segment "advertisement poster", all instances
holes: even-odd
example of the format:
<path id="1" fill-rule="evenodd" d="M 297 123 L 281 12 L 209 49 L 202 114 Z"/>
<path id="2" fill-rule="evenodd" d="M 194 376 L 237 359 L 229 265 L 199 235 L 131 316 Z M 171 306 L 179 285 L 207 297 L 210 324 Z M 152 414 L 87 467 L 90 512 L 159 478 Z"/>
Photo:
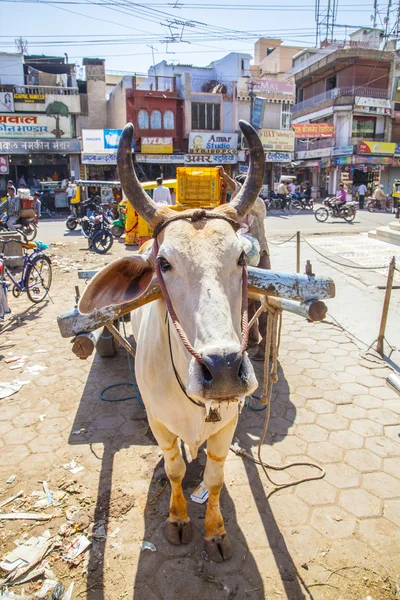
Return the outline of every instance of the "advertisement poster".
<path id="1" fill-rule="evenodd" d="M 263 121 L 264 113 L 265 109 L 266 99 L 258 97 L 256 97 L 254 101 L 253 110 L 251 121 L 251 125 L 257 129 L 261 128 Z"/>
<path id="2" fill-rule="evenodd" d="M 306 123 L 304 124 L 293 124 L 292 127 L 294 129 L 296 138 L 333 138 L 335 134 L 334 123 Z"/>
<path id="3" fill-rule="evenodd" d="M 54 117 L 40 114 L 3 115 L 0 115 L 0 138 L 24 138 L 28 137 L 56 139 L 56 129 L 58 124 L 60 138 L 72 138 L 71 122 L 70 117 L 66 117 L 55 115 Z"/>
<path id="4" fill-rule="evenodd" d="M 9 173 L 9 160 L 8 156 L 0 156 L 0 175 L 5 175 Z"/>
<path id="5" fill-rule="evenodd" d="M 285 151 L 290 152 L 294 151 L 295 132 L 290 130 L 261 129 L 259 132 L 259 136 L 263 146 L 265 150 L 274 151 Z"/>
<path id="6" fill-rule="evenodd" d="M 0 92 L 0 113 L 14 112 L 14 103 L 13 94 L 10 92 Z"/>
<path id="7" fill-rule="evenodd" d="M 189 152 L 194 153 L 206 154 L 209 153 L 231 153 L 237 151 L 238 139 L 238 134 L 232 133 L 215 133 L 191 132 L 189 135 Z"/>
<path id="8" fill-rule="evenodd" d="M 173 141 L 172 137 L 145 137 L 141 139 L 141 152 L 145 154 L 173 154 Z"/>
<path id="9" fill-rule="evenodd" d="M 396 148 L 396 143 L 385 142 L 361 141 L 358 147 L 358 152 L 364 154 L 364 153 L 390 155 L 394 155 Z"/>
<path id="10" fill-rule="evenodd" d="M 119 140 L 123 130 L 117 129 L 109 129 L 105 130 L 101 129 L 93 129 L 91 130 L 82 130 L 82 134 L 83 152 L 90 154 L 115 154 L 118 148 Z M 135 148 L 132 140 L 132 150 Z"/>

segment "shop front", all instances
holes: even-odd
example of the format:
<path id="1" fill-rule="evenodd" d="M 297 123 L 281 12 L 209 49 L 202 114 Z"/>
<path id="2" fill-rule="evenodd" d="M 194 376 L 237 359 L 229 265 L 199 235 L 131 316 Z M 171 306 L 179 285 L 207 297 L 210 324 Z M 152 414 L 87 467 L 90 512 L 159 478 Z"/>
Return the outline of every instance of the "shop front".
<path id="1" fill-rule="evenodd" d="M 16 184 L 23 178 L 28 186 L 33 187 L 32 180 L 47 181 L 61 181 L 66 178 L 79 176 L 79 157 L 81 150 L 81 141 L 72 138 L 72 126 L 71 117 L 64 117 L 57 115 L 58 119 L 46 115 L 34 114 L 14 114 L 0 114 L 0 155 L 8 158 L 8 178 L 13 180 Z"/>
<path id="2" fill-rule="evenodd" d="M 298 163 L 298 183 L 302 183 L 309 182 L 316 191 L 318 190 L 318 197 L 324 197 L 331 192 L 330 188 L 331 184 L 331 169 L 329 159 L 331 152 L 331 147 L 323 148 L 296 152 L 296 163 Z"/>
<path id="3" fill-rule="evenodd" d="M 276 191 L 282 175 L 292 160 L 294 149 L 295 134 L 294 131 L 286 130 L 260 129 L 259 136 L 264 149 L 266 161 L 266 172 L 264 181 L 265 185 L 268 185 L 268 189 Z"/>
<path id="4" fill-rule="evenodd" d="M 94 129 L 92 130 L 82 130 L 82 143 L 83 147 L 81 160 L 82 164 L 80 178 L 84 180 L 114 181 L 118 179 L 117 174 L 117 163 L 116 159 L 119 140 L 123 130 L 111 129 Z M 134 149 L 132 141 L 132 150 Z"/>
<path id="5" fill-rule="evenodd" d="M 164 179 L 176 179 L 176 165 L 183 165 L 184 159 L 183 154 L 173 154 L 173 137 L 143 137 L 140 139 L 141 153 L 136 154 L 137 167 L 139 178 L 144 181 L 153 181 L 160 177 Z"/>

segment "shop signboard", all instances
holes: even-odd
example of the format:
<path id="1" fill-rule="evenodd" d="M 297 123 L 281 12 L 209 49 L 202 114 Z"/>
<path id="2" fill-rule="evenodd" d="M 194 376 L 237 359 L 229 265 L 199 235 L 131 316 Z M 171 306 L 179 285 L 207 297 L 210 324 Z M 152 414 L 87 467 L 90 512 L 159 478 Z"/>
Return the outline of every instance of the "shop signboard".
<path id="1" fill-rule="evenodd" d="M 110 154 L 92 154 L 82 153 L 81 158 L 82 164 L 111 165 L 117 165 L 117 153 Z"/>
<path id="2" fill-rule="evenodd" d="M 331 153 L 332 156 L 348 155 L 352 155 L 353 153 L 353 145 L 346 145 L 344 146 L 340 146 L 332 148 Z"/>
<path id="3" fill-rule="evenodd" d="M 334 166 L 341 166 L 353 164 L 352 163 L 353 158 L 351 154 L 351 156 L 343 156 L 335 158 L 331 160 L 331 165 Z"/>
<path id="4" fill-rule="evenodd" d="M 0 139 L 0 153 L 5 153 L 13 155 L 20 154 L 71 154 L 80 154 L 82 149 L 80 140 L 73 139 L 69 140 L 17 139 L 19 140 Z"/>
<path id="5" fill-rule="evenodd" d="M 294 150 L 295 133 L 291 130 L 284 130 L 264 129 L 259 130 L 259 136 L 264 149 L 270 151 L 280 151 L 293 152 Z"/>
<path id="6" fill-rule="evenodd" d="M 118 147 L 120 137 L 122 133 L 122 129 L 94 129 L 92 130 L 82 130 L 82 134 L 83 152 L 91 155 L 102 154 L 115 154 Z M 134 148 L 134 144 L 132 139 L 132 151 Z"/>
<path id="7" fill-rule="evenodd" d="M 209 154 L 228 153 L 233 153 L 237 151 L 238 139 L 238 134 L 234 133 L 196 132 L 191 132 L 189 135 L 189 153 Z"/>
<path id="8" fill-rule="evenodd" d="M 254 80 L 252 79 L 248 81 L 248 86 L 249 90 L 251 89 L 255 92 L 260 92 L 277 94 L 290 95 L 294 95 L 294 83 L 287 81 L 280 81 L 269 79 Z"/>
<path id="9" fill-rule="evenodd" d="M 239 165 L 239 173 L 243 174 L 247 174 L 249 169 L 249 166 L 247 165 Z"/>
<path id="10" fill-rule="evenodd" d="M 9 160 L 8 156 L 0 156 L 0 175 L 5 175 L 9 173 Z"/>
<path id="11" fill-rule="evenodd" d="M 135 160 L 139 163 L 149 163 L 160 164 L 164 163 L 171 164 L 184 164 L 184 155 L 178 155 L 170 154 L 172 155 L 162 154 L 158 155 L 152 154 L 135 154 Z"/>
<path id="12" fill-rule="evenodd" d="M 0 117 L 0 137 L 5 138 L 25 138 L 27 137 L 44 139 L 49 138 L 56 139 L 56 118 L 42 114 L 15 114 L 11 115 L 3 113 Z M 71 118 L 57 115 L 60 134 L 63 139 L 72 137 Z"/>
<path id="13" fill-rule="evenodd" d="M 394 151 L 395 156 L 400 156 L 400 143 L 396 143 L 395 152 Z"/>
<path id="14" fill-rule="evenodd" d="M 357 165 L 365 164 L 368 165 L 392 165 L 393 161 L 393 157 L 375 156 L 354 156 L 354 163 Z"/>
<path id="15" fill-rule="evenodd" d="M 291 153 L 287 152 L 267 152 L 265 156 L 265 158 L 266 162 L 279 163 L 287 163 L 291 162 L 292 158 L 292 157 Z"/>
<path id="16" fill-rule="evenodd" d="M 386 115 L 391 116 L 392 112 L 391 101 L 388 99 L 375 98 L 361 97 L 355 97 L 355 105 L 354 110 L 357 112 L 361 112 L 365 113 L 372 114 Z"/>
<path id="17" fill-rule="evenodd" d="M 0 113 L 6 113 L 10 112 L 13 113 L 14 111 L 14 103 L 13 94 L 10 92 L 0 92 Z"/>
<path id="18" fill-rule="evenodd" d="M 257 129 L 261 128 L 263 121 L 264 113 L 265 109 L 266 99 L 260 97 L 256 97 L 254 101 L 252 114 L 251 121 L 252 126 Z"/>
<path id="19" fill-rule="evenodd" d="M 300 151 L 296 152 L 296 159 L 302 160 L 312 158 L 318 158 L 327 157 L 331 155 L 331 148 L 322 148 L 318 149 L 314 149 L 305 151 Z"/>
<path id="20" fill-rule="evenodd" d="M 296 138 L 333 138 L 335 134 L 335 129 L 333 123 L 302 123 L 300 124 L 293 124 L 292 127 L 294 130 Z"/>
<path id="21" fill-rule="evenodd" d="M 14 93 L 14 102 L 17 103 L 45 103 L 45 95 L 43 94 L 25 93 Z"/>
<path id="22" fill-rule="evenodd" d="M 233 154 L 186 154 L 184 160 L 184 164 L 191 165 L 209 165 L 209 166 L 225 164 L 237 164 L 237 155 Z"/>
<path id="23" fill-rule="evenodd" d="M 141 140 L 141 150 L 143 154 L 173 154 L 173 141 L 172 137 L 142 137 Z"/>
<path id="24" fill-rule="evenodd" d="M 395 153 L 396 145 L 395 143 L 386 142 L 360 141 L 358 148 L 358 153 L 363 154 L 369 154 L 367 153 L 375 154 L 392 155 Z"/>
<path id="25" fill-rule="evenodd" d="M 326 168 L 330 166 L 330 160 L 328 159 L 321 159 L 319 162 L 319 168 L 324 169 L 322 168 Z"/>

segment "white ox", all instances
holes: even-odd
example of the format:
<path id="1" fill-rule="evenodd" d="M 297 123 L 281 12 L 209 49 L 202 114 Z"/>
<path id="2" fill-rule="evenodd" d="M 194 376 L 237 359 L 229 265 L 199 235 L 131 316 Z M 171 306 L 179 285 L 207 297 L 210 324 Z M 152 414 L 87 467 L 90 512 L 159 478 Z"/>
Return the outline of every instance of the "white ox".
<path id="1" fill-rule="evenodd" d="M 136 378 L 147 411 L 150 427 L 164 454 L 166 472 L 171 484 L 170 512 L 166 527 L 166 538 L 173 544 L 188 543 L 193 535 L 182 488 L 185 466 L 179 447 L 179 438 L 189 446 L 192 456 L 196 457 L 199 448 L 207 439 L 207 463 L 203 479 L 209 495 L 205 519 L 205 547 L 212 560 L 219 561 L 229 559 L 233 552 L 220 510 L 220 493 L 223 483 L 225 462 L 238 419 L 238 403 L 258 387 L 254 372 L 244 348 L 241 317 L 244 252 L 235 231 L 256 200 L 263 181 L 265 164 L 263 149 L 257 134 L 249 124 L 240 121 L 240 126 L 249 146 L 250 158 L 249 174 L 243 187 L 231 203 L 206 212 L 192 211 L 177 213 L 166 207 L 156 205 L 143 190 L 136 177 L 131 158 L 132 125 L 127 125 L 121 137 L 118 153 L 118 166 L 123 188 L 128 199 L 135 209 L 156 231 L 156 241 L 146 245 L 142 255 L 119 259 L 103 269 L 88 285 L 80 303 L 80 310 L 87 313 L 104 306 L 126 302 L 148 283 L 158 266 L 158 278 L 162 277 L 170 301 L 169 314 L 165 297 L 132 312 L 132 326 L 137 345 L 135 368 Z M 182 342 L 171 318 L 171 305 L 188 340 L 191 354 Z"/>

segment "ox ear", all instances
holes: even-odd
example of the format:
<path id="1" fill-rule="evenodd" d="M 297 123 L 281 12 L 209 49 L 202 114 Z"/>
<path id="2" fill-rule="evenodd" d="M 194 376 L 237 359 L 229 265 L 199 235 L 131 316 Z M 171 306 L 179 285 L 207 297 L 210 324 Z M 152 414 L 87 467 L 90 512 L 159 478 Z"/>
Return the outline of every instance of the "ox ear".
<path id="1" fill-rule="evenodd" d="M 147 255 L 137 255 L 129 257 L 117 259 L 99 271 L 88 284 L 78 304 L 78 309 L 81 314 L 90 314 L 94 311 L 106 307 L 127 305 L 128 311 L 135 307 L 128 308 L 133 303 L 138 306 L 155 299 L 154 294 L 154 264 Z"/>

